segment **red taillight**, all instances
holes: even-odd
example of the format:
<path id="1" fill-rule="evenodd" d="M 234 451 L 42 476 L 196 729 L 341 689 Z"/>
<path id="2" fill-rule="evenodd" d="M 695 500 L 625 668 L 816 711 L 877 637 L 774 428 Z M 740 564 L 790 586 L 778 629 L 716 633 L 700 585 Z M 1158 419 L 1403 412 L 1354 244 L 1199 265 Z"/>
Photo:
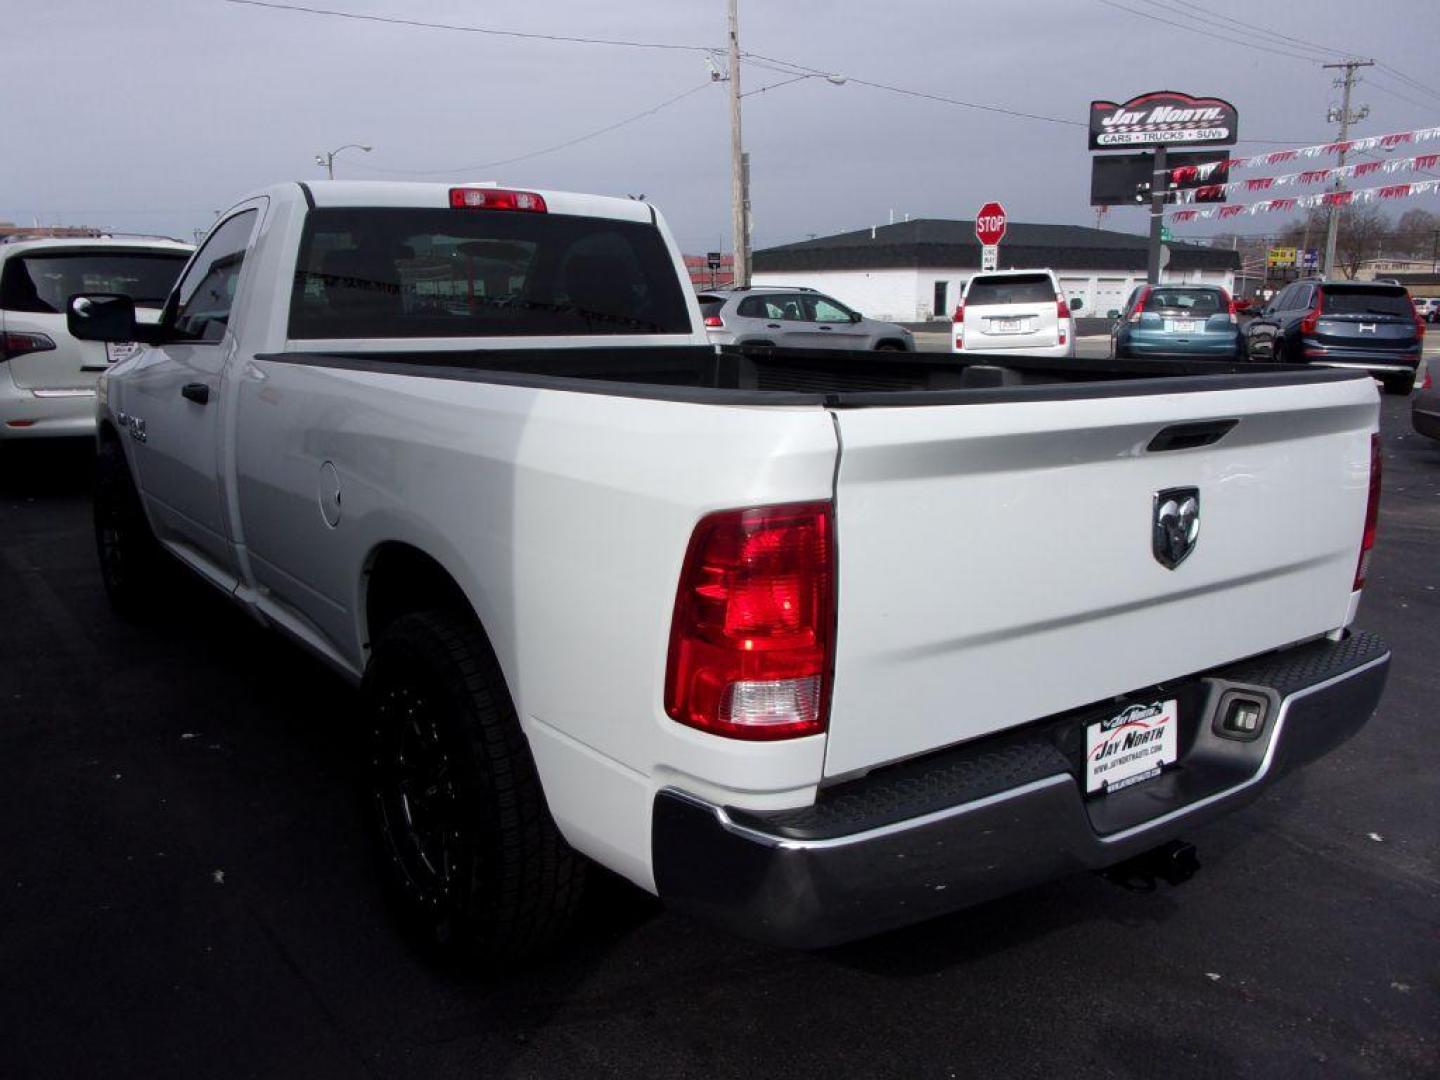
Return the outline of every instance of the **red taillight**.
<path id="1" fill-rule="evenodd" d="M 770 740 L 817 734 L 826 730 L 834 631 L 833 518 L 830 502 L 767 507 L 710 514 L 699 522 L 690 541 L 678 587 L 671 632 L 665 690 L 665 710 L 675 720 L 698 729 L 739 739 Z"/>
<path id="2" fill-rule="evenodd" d="M 1064 346 L 1067 342 L 1067 331 L 1070 314 L 1067 304 L 1063 297 L 1057 296 L 1058 344 Z"/>
<path id="3" fill-rule="evenodd" d="M 1145 306 L 1151 293 L 1152 289 L 1149 285 L 1143 287 L 1136 300 L 1135 305 L 1127 320 L 1131 323 L 1139 323 Z"/>
<path id="4" fill-rule="evenodd" d="M 1379 433 L 1372 433 L 1368 500 L 1361 548 L 1352 590 L 1359 590 L 1364 586 L 1368 570 L 1368 566 L 1376 534 L 1382 478 L 1382 459 Z"/>
<path id="5" fill-rule="evenodd" d="M 54 341 L 46 334 L 17 332 L 12 331 L 0 335 L 0 361 L 29 353 L 52 350 L 56 348 Z"/>
<path id="6" fill-rule="evenodd" d="M 1426 329 L 1425 323 L 1418 310 L 1412 311 L 1416 327 L 1417 335 L 1422 345 Z"/>
<path id="7" fill-rule="evenodd" d="M 723 320 L 717 315 L 706 316 L 704 320 L 704 325 L 707 327 L 723 327 L 724 325 Z"/>
<path id="8" fill-rule="evenodd" d="M 1323 289 L 1316 289 L 1315 305 L 1300 322 L 1300 329 L 1303 334 L 1310 334 L 1316 331 L 1319 319 L 1323 312 Z"/>
<path id="9" fill-rule="evenodd" d="M 1236 303 L 1233 297 L 1227 291 L 1220 289 L 1221 293 L 1225 300 L 1227 307 L 1229 322 L 1233 325 L 1238 323 L 1238 311 Z"/>
<path id="10" fill-rule="evenodd" d="M 1428 362 L 1425 366 L 1422 381 L 1417 388 L 1420 390 L 1428 390 L 1432 389 L 1432 382 L 1430 368 Z"/>
<path id="11" fill-rule="evenodd" d="M 952 318 L 952 326 L 955 349 L 963 349 L 964 319 L 964 308 L 963 301 L 956 306 Z"/>
<path id="12" fill-rule="evenodd" d="M 458 209 L 480 209 L 522 211 L 544 213 L 548 211 L 544 198 L 537 193 L 494 188 L 479 188 L 463 187 L 449 189 L 450 207 Z"/>

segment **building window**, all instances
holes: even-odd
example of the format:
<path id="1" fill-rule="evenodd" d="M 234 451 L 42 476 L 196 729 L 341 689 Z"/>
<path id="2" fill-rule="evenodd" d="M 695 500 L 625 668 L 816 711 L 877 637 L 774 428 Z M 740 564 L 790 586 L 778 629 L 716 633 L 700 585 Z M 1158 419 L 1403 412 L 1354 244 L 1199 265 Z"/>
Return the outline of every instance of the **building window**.
<path id="1" fill-rule="evenodd" d="M 947 311 L 947 297 L 948 281 L 936 281 L 934 285 L 933 314 L 936 318 L 943 318 Z"/>

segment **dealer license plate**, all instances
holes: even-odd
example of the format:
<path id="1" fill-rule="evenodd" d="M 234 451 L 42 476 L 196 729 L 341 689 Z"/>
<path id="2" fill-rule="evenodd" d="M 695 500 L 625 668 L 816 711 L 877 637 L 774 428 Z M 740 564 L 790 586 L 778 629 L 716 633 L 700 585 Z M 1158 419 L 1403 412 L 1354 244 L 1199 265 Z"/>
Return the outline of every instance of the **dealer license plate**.
<path id="1" fill-rule="evenodd" d="M 1166 320 L 1166 330 L 1170 332 L 1185 333 L 1196 333 L 1201 332 L 1204 324 L 1200 321 L 1192 320 Z"/>
<path id="2" fill-rule="evenodd" d="M 107 361 L 113 365 L 127 359 L 137 351 L 139 347 L 138 343 L 130 342 L 119 343 L 113 342 L 106 342 Z"/>
<path id="3" fill-rule="evenodd" d="M 1008 318 L 1004 319 L 990 319 L 991 333 L 1017 333 L 1022 331 L 1024 326 L 1024 320 L 1020 318 Z"/>
<path id="4" fill-rule="evenodd" d="M 1112 792 L 1158 775 L 1165 766 L 1174 762 L 1178 755 L 1178 703 L 1175 698 L 1146 704 L 1132 704 L 1116 715 L 1087 727 L 1085 776 L 1087 794 L 1099 791 Z"/>

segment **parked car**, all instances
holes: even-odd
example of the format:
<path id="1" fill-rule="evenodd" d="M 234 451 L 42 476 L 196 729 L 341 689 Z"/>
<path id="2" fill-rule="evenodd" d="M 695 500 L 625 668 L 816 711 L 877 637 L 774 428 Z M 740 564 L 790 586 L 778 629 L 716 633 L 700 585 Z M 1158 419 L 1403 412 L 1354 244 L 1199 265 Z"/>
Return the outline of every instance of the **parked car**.
<path id="1" fill-rule="evenodd" d="M 1237 361 L 1244 356 L 1244 338 L 1238 325 L 1237 306 L 1225 289 L 1215 286 L 1187 285 L 1142 285 L 1133 290 L 1111 331 L 1111 356 L 1119 358 L 1147 358 L 1163 356 Z"/>
<path id="2" fill-rule="evenodd" d="M 93 435 L 95 419 L 94 387 L 99 373 L 133 349 L 133 344 L 79 341 L 66 328 L 66 302 L 79 292 L 128 295 L 139 309 L 141 322 L 153 322 L 193 248 L 175 241 L 95 238 L 19 240 L 0 244 L 0 440 Z"/>
<path id="3" fill-rule="evenodd" d="M 1401 395 L 1411 392 L 1421 353 L 1425 328 L 1403 286 L 1378 282 L 1312 279 L 1294 282 L 1282 289 L 1245 327 L 1247 355 L 1251 360 L 1308 364 L 1368 371 L 1382 382 L 1387 393 Z"/>
<path id="4" fill-rule="evenodd" d="M 1012 355 L 1068 358 L 1075 356 L 1075 328 L 1072 312 L 1082 309 L 1082 301 L 1076 297 L 1067 303 L 1051 269 L 984 272 L 973 276 L 966 282 L 961 299 L 952 316 L 952 352 L 1001 353 Z"/>
<path id="5" fill-rule="evenodd" d="M 833 298 L 808 288 L 757 285 L 743 288 L 707 290 L 697 297 L 709 340 L 716 345 L 766 345 L 814 349 L 849 349 L 915 351 L 913 335 L 901 326 L 867 318 Z"/>
<path id="6" fill-rule="evenodd" d="M 1418 297 L 1413 300 L 1417 311 L 1423 320 L 1430 324 L 1440 321 L 1440 298 L 1432 297 Z"/>
<path id="7" fill-rule="evenodd" d="M 1378 513 L 1378 401 L 1367 376 L 1347 371 L 1198 374 L 1173 361 L 1109 362 L 1104 370 L 1001 354 L 959 357 L 712 346 L 665 219 L 647 202 L 570 193 L 432 184 L 322 182 L 271 186 L 222 213 L 152 326 L 137 326 L 128 298 L 76 296 L 67 313 L 77 337 L 143 345 L 102 377 L 94 512 L 102 582 L 116 610 L 150 617 L 164 604 L 172 559 L 361 686 L 351 725 L 381 873 L 401 919 L 435 943 L 482 956 L 513 956 L 552 941 L 573 917 L 591 859 L 678 907 L 760 939 L 804 948 L 838 943 L 973 904 L 1064 874 L 1113 865 L 1170 843 L 1349 738 L 1375 710 L 1390 661 L 1384 641 L 1353 627 Z M 266 678 L 263 651 L 235 671 Z"/>
<path id="8" fill-rule="evenodd" d="M 1412 399 L 1412 426 L 1416 432 L 1430 438 L 1440 440 L 1440 378 L 1436 378 L 1440 371 L 1440 357 L 1432 357 L 1423 362 L 1420 379 Z"/>

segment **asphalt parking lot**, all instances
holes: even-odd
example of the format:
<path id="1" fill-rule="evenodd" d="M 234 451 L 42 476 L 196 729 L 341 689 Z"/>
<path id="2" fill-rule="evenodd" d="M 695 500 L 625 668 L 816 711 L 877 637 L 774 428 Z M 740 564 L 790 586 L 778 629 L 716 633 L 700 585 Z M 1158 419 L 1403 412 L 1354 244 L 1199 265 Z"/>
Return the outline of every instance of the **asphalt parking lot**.
<path id="1" fill-rule="evenodd" d="M 731 938 L 664 910 L 634 889 L 612 881 L 600 889 L 577 941 L 563 955 L 528 972 L 484 978 L 427 967 L 396 935 L 377 896 L 350 784 L 351 690 L 220 600 L 183 586 L 151 625 L 117 623 L 104 604 L 90 543 L 87 446 L 0 451 L 0 996 L 0 1076 L 104 1076 L 909 1077 L 1000 1076 L 1433 1076 L 1440 1072 L 1440 747 L 1435 728 L 1440 664 L 1440 446 L 1410 432 L 1406 401 L 1384 398 L 1385 483 L 1379 541 L 1360 622 L 1391 640 L 1395 655 L 1388 692 L 1374 721 L 1336 754 L 1279 784 L 1252 807 L 1194 835 L 1204 869 L 1188 884 L 1138 894 L 1087 874 L 859 945 L 813 954 L 778 951 Z"/>

